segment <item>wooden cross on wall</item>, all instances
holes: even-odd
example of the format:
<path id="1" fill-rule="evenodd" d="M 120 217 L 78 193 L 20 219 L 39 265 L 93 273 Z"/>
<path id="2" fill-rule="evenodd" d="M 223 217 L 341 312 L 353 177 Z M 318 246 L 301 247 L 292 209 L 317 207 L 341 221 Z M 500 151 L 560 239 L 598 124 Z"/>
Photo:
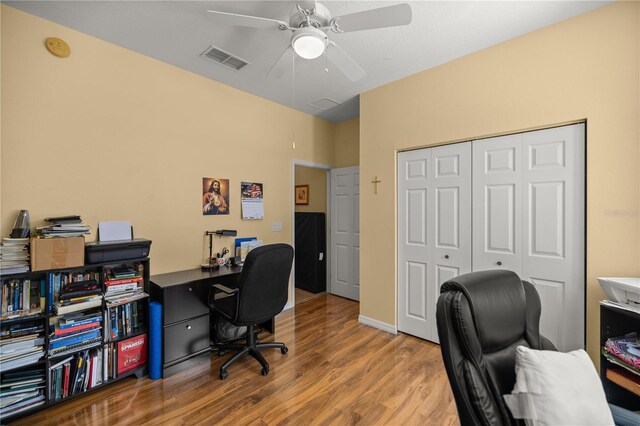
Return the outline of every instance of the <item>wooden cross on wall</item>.
<path id="1" fill-rule="evenodd" d="M 376 175 L 373 181 L 370 182 L 374 184 L 374 194 L 378 194 L 377 190 L 378 188 L 378 183 L 381 183 L 381 179 L 380 181 Z"/>

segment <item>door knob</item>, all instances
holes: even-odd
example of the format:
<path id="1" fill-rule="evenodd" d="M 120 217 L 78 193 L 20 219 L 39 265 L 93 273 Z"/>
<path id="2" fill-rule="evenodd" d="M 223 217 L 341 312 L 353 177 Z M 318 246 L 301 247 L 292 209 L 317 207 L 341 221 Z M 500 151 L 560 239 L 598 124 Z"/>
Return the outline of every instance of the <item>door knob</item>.
<path id="1" fill-rule="evenodd" d="M 502 264 L 501 260 L 500 262 L 499 260 L 497 263 L 498 266 L 501 266 Z"/>
<path id="2" fill-rule="evenodd" d="M 193 327 L 190 325 L 188 325 L 186 326 L 187 330 L 189 330 Z"/>
<path id="3" fill-rule="evenodd" d="M 449 259 L 449 255 L 445 255 L 444 257 L 445 259 Z"/>

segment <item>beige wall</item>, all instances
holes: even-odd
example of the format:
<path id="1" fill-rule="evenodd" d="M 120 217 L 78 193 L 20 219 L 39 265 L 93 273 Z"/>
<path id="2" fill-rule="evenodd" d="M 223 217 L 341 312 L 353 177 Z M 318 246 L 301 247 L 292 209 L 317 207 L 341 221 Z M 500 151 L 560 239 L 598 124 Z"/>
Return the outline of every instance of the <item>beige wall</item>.
<path id="1" fill-rule="evenodd" d="M 347 167 L 358 166 L 360 161 L 359 157 L 360 141 L 360 118 L 355 118 L 353 119 L 344 121 L 335 125 L 335 135 L 334 166 L 338 168 Z"/>
<path id="2" fill-rule="evenodd" d="M 361 314 L 388 324 L 396 324 L 396 265 L 380 266 L 378 248 L 396 245 L 396 151 L 548 126 L 579 120 L 587 119 L 587 346 L 592 359 L 598 360 L 599 328 L 598 300 L 604 296 L 596 280 L 596 276 L 638 276 L 640 272 L 640 161 L 639 101 L 640 4 L 633 1 L 613 4 L 376 89 L 361 95 L 361 135 L 360 154 L 361 188 L 376 175 L 382 180 L 377 196 L 372 189 L 361 191 L 361 234 Z"/>
<path id="3" fill-rule="evenodd" d="M 151 270 L 153 274 L 195 267 L 204 259 L 206 230 L 237 229 L 240 235 L 258 236 L 267 242 L 291 241 L 291 214 L 292 158 L 330 165 L 333 160 L 333 124 L 249 94 L 3 5 L 2 9 L 1 138 L 1 235 L 7 236 L 19 209 L 29 209 L 33 227 L 42 225 L 45 217 L 68 214 L 80 214 L 85 222 L 95 228 L 99 221 L 131 220 L 137 236 L 152 239 Z M 202 177 L 230 178 L 231 195 L 229 216 L 202 216 Z M 242 180 L 264 182 L 266 219 L 257 221 L 240 220 L 240 184 Z M 68 59 L 57 59 L 46 51 L 43 40 L 52 36 L 61 37 L 69 43 L 72 53 Z M 232 243 L 232 239 L 215 240 L 215 250 Z M 273 221 L 282 222 L 283 232 L 271 232 Z M 295 132 L 296 149 L 292 149 L 292 136 Z"/>
<path id="4" fill-rule="evenodd" d="M 309 185 L 309 205 L 295 205 L 295 212 L 322 212 L 327 214 L 327 187 L 326 182 L 328 170 L 299 166 L 295 166 L 295 185 Z"/>

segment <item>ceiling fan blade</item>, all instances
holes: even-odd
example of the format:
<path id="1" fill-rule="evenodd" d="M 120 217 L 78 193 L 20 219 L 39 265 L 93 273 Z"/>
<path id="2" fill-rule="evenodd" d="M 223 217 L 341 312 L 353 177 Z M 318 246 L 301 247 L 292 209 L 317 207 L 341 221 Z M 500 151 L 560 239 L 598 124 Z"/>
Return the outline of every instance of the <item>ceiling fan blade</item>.
<path id="1" fill-rule="evenodd" d="M 328 60 L 332 62 L 349 80 L 354 81 L 362 79 L 366 74 L 363 68 L 359 65 L 345 52 L 331 40 L 326 52 Z"/>
<path id="2" fill-rule="evenodd" d="M 351 32 L 370 29 L 406 25 L 410 23 L 412 18 L 412 12 L 409 4 L 405 3 L 402 4 L 367 10 L 333 18 L 331 27 L 334 32 Z"/>
<path id="3" fill-rule="evenodd" d="M 289 44 L 280 57 L 270 70 L 266 76 L 277 79 L 281 78 L 284 74 L 291 66 L 293 58 L 293 50 Z"/>
<path id="4" fill-rule="evenodd" d="M 217 23 L 225 25 L 231 25 L 264 29 L 288 29 L 289 27 L 287 23 L 283 21 L 266 18 L 223 12 L 211 10 L 207 10 L 207 12 L 211 13 L 212 20 Z"/>
<path id="5" fill-rule="evenodd" d="M 311 10 L 316 8 L 316 1 L 314 0 L 299 0 L 301 1 L 297 1 L 297 3 L 302 9 Z"/>

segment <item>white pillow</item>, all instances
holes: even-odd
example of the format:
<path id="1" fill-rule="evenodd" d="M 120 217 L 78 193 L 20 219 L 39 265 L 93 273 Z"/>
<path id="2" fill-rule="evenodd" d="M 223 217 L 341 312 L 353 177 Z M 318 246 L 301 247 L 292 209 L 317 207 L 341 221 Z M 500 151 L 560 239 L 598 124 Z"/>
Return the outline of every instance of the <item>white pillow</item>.
<path id="1" fill-rule="evenodd" d="M 515 419 L 527 419 L 526 424 L 536 425 L 614 425 L 613 420 L 600 379 L 590 359 L 584 350 L 578 350 L 567 353 L 534 350 L 520 345 L 516 350 L 516 383 L 512 393 L 504 396 L 505 401 Z"/>

